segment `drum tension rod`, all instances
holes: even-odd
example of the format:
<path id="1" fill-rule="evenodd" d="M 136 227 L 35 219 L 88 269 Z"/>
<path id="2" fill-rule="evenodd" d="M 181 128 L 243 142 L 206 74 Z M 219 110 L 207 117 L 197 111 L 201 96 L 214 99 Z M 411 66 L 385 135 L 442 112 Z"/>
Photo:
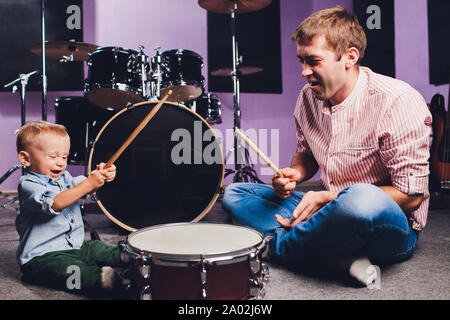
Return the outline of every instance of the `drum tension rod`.
<path id="1" fill-rule="evenodd" d="M 204 300 L 208 299 L 207 298 L 206 286 L 207 282 L 207 272 L 205 266 L 205 260 L 203 255 L 201 255 L 201 272 L 200 276 L 202 287 L 201 294 L 201 298 Z"/>

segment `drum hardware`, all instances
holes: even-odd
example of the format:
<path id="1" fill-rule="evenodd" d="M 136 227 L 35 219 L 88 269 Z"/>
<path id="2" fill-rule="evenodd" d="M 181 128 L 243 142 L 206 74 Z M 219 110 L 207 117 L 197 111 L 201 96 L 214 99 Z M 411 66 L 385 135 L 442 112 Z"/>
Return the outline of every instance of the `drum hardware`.
<path id="1" fill-rule="evenodd" d="M 201 255 L 201 263 L 200 261 L 201 269 L 200 273 L 201 285 L 201 298 L 202 300 L 206 300 L 207 298 L 206 283 L 207 285 L 207 272 L 205 266 L 205 259 L 203 255 Z"/>
<path id="2" fill-rule="evenodd" d="M 22 171 L 25 167 L 21 164 L 19 164 L 9 169 L 4 175 L 0 177 L 0 185 L 13 173 L 17 170 L 22 168 Z M 18 195 L 17 195 L 0 206 L 3 208 L 10 206 L 18 200 Z M 2 193 L 0 190 L 0 194 Z"/>
<path id="3" fill-rule="evenodd" d="M 264 8 L 270 4 L 272 0 L 259 0 L 250 2 L 242 0 L 198 0 L 198 4 L 205 9 L 213 12 L 230 14 L 231 23 L 232 57 L 232 65 L 231 76 L 233 83 L 234 128 L 241 129 L 240 90 L 240 79 L 239 64 L 243 61 L 238 52 L 238 45 L 236 35 L 236 27 L 235 14 L 255 11 Z M 235 134 L 234 141 L 234 148 L 230 151 L 234 152 L 235 169 L 226 169 L 225 176 L 234 174 L 233 182 L 255 182 L 262 183 L 248 158 L 248 151 L 246 147 L 241 145 L 240 137 Z M 227 75 L 230 74 L 227 69 Z"/>
<path id="4" fill-rule="evenodd" d="M 152 298 L 151 287 L 148 285 L 143 288 L 141 293 L 140 296 L 140 300 L 152 300 Z"/>
<path id="5" fill-rule="evenodd" d="M 144 54 L 143 50 L 145 47 L 141 45 L 138 46 L 139 49 L 139 53 L 137 57 L 138 57 L 140 69 L 141 78 L 142 96 L 144 99 L 148 98 L 147 89 L 148 91 L 147 73 L 146 66 L 150 65 L 149 64 L 149 57 Z"/>
<path id="6" fill-rule="evenodd" d="M 161 73 L 161 66 L 162 60 L 160 51 L 161 47 L 157 46 L 154 50 L 156 51 L 155 55 L 151 58 L 152 67 L 153 71 L 151 74 L 150 91 L 150 99 L 154 100 L 158 100 L 160 98 L 161 92 L 160 93 L 161 87 L 161 80 L 162 82 Z"/>

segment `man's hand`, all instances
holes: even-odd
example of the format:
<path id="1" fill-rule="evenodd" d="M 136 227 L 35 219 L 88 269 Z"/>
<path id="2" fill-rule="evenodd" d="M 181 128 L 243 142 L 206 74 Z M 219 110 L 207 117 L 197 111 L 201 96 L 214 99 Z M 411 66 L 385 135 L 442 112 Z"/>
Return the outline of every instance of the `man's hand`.
<path id="1" fill-rule="evenodd" d="M 301 175 L 299 171 L 295 169 L 288 167 L 289 168 L 284 168 L 280 170 L 284 177 L 280 178 L 276 173 L 272 178 L 272 185 L 274 189 L 275 194 L 279 197 L 283 199 L 288 198 L 295 189 L 297 182 L 301 179 Z"/>
<path id="2" fill-rule="evenodd" d="M 277 222 L 282 226 L 287 228 L 291 228 L 300 222 L 308 220 L 312 215 L 329 202 L 335 197 L 337 196 L 337 192 L 325 191 L 310 191 L 305 193 L 302 199 L 293 212 L 293 218 L 294 219 L 290 220 L 279 215 L 275 215 Z"/>

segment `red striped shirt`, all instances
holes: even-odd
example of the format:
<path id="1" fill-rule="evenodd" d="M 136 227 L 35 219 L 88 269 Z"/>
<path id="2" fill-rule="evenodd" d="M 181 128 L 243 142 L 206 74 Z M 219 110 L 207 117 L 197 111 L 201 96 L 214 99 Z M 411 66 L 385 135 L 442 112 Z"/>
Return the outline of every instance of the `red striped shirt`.
<path id="1" fill-rule="evenodd" d="M 423 194 L 423 200 L 419 208 L 408 215 L 414 229 L 422 230 L 426 223 L 429 201 L 428 179 L 429 171 L 429 148 L 431 115 L 423 98 L 419 93 L 405 82 L 375 73 L 364 67 L 360 67 L 358 81 L 351 94 L 341 103 L 330 108 L 328 102 L 317 99 L 307 83 L 300 93 L 294 113 L 294 118 L 297 130 L 297 151 L 313 154 L 321 170 L 320 180 L 325 189 L 332 191 L 338 191 L 357 183 L 367 183 L 377 185 L 390 185 L 407 194 Z"/>

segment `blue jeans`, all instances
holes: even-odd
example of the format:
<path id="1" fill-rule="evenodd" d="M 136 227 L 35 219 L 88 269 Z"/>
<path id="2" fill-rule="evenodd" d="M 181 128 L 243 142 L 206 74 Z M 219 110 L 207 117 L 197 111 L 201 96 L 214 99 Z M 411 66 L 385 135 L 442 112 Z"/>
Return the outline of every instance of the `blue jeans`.
<path id="1" fill-rule="evenodd" d="M 373 263 L 383 264 L 402 261 L 408 259 L 414 251 L 419 232 L 411 228 L 403 211 L 386 193 L 376 186 L 369 184 L 356 184 L 341 191 L 338 196 L 315 213 L 307 220 L 296 224 L 293 228 L 287 229 L 279 225 L 275 218 L 275 213 L 291 220 L 293 210 L 301 200 L 304 193 L 294 191 L 288 199 L 282 199 L 275 195 L 272 187 L 267 185 L 247 183 L 233 183 L 226 188 L 222 203 L 225 210 L 233 217 L 236 222 L 253 228 L 272 238 L 269 243 L 269 249 L 272 256 L 279 261 L 300 263 L 304 259 L 314 258 L 325 259 L 342 256 L 367 255 Z"/>

